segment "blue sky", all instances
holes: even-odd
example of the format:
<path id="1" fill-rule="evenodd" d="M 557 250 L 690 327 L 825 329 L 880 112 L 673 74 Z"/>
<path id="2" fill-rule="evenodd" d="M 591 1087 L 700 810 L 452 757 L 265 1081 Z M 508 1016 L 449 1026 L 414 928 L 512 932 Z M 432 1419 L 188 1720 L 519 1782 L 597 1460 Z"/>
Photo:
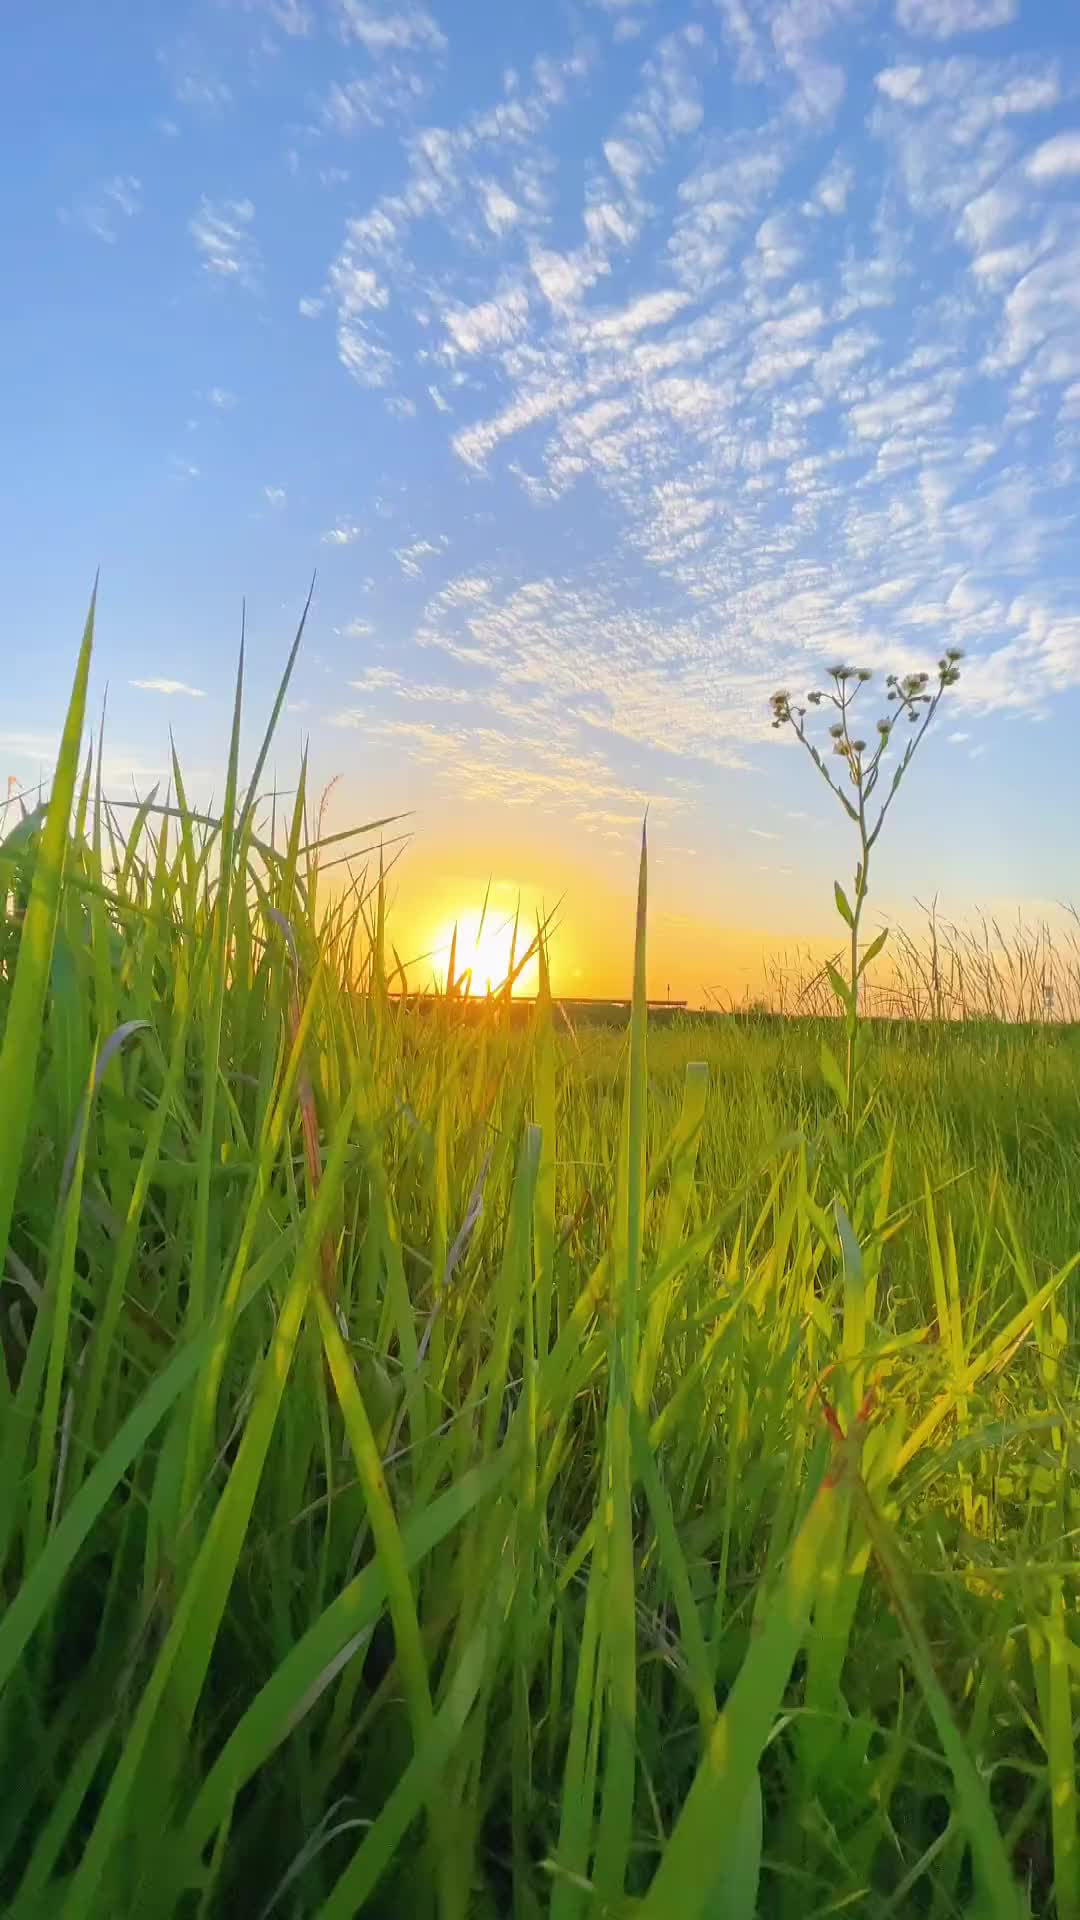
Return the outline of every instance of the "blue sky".
<path id="1" fill-rule="evenodd" d="M 508 7 L 481 0 L 237 0 L 93 7 L 55 2 L 8 24 L 0 200 L 9 293 L 2 312 L 6 608 L 0 772 L 28 781 L 49 767 L 89 582 L 102 567 L 97 692 L 109 684 L 108 779 L 145 786 L 163 767 L 170 727 L 199 788 L 219 783 L 242 598 L 247 595 L 251 729 L 264 711 L 313 568 L 319 576 L 308 641 L 277 750 L 282 785 L 307 737 L 317 779 L 340 773 L 332 821 L 411 807 L 416 839 L 401 869 L 401 910 L 419 944 L 495 879 L 504 900 L 565 897 L 576 978 L 599 986 L 610 922 L 621 938 L 637 820 L 652 807 L 658 969 L 690 994 L 726 940 L 781 941 L 828 926 L 829 878 L 848 864 L 841 825 L 767 721 L 773 686 L 811 687 L 834 657 L 885 670 L 930 665 L 946 643 L 967 649 L 964 678 L 884 843 L 876 905 L 900 913 L 915 894 L 1036 914 L 1075 894 L 1075 741 L 1080 712 L 1080 14 L 1054 0 L 624 0 Z"/>

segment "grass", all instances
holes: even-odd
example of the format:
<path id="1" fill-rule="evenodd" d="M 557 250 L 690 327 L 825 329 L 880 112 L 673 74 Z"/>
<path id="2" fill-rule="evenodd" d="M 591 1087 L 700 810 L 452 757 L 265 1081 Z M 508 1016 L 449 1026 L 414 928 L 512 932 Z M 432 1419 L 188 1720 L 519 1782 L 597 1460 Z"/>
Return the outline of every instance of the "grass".
<path id="1" fill-rule="evenodd" d="M 874 1090 L 851 1220 L 827 1189 L 820 1021 L 671 1021 L 646 1032 L 646 846 L 636 927 L 627 927 L 630 1031 L 566 1030 L 546 981 L 525 1021 L 504 992 L 465 1021 L 452 992 L 421 1014 L 397 998 L 378 847 L 390 823 L 328 839 L 301 783 L 288 812 L 239 779 L 236 720 L 222 820 L 195 814 L 181 782 L 122 816 L 80 761 L 92 612 L 49 803 L 0 829 L 0 1273 L 0 1734 L 8 1764 L 0 1813 L 0 1899 L 10 1916 L 414 1916 L 442 1920 L 806 1916 L 1080 1916 L 1074 1745 L 1077 1632 L 1076 1261 L 1080 1243 L 1080 1048 L 1070 1031 L 956 1023 L 882 1029 L 864 1069 Z"/>

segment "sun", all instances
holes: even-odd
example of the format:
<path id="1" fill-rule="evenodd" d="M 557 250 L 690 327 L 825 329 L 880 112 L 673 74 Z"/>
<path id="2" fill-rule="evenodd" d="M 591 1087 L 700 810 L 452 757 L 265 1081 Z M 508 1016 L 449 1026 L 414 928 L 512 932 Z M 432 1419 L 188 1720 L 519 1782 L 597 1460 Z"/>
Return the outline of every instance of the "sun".
<path id="1" fill-rule="evenodd" d="M 515 941 L 515 918 L 489 908 L 485 915 L 477 911 L 466 913 L 442 928 L 434 945 L 432 957 L 442 984 L 446 985 L 452 946 L 454 950 L 454 975 L 460 991 L 481 997 L 502 987 L 529 948 L 531 936 L 523 921 L 519 923 Z M 513 995 L 535 995 L 538 982 L 537 962 L 534 954 L 516 975 L 512 987 Z"/>

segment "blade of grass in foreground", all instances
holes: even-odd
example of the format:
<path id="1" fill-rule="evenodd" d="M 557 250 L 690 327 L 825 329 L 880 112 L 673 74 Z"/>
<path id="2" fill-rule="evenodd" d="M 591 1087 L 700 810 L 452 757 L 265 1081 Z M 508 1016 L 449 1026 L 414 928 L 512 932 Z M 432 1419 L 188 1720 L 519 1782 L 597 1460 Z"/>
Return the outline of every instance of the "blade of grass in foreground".
<path id="1" fill-rule="evenodd" d="M 77 778 L 93 640 L 97 589 L 95 584 L 86 621 L 47 811 L 36 856 L 28 903 L 20 930 L 18 958 L 5 1021 L 3 1046 L 0 1052 L 0 1112 L 4 1117 L 0 1151 L 0 1271 L 6 1254 L 17 1185 L 32 1107 L 31 1095 L 40 1042 Z"/>
<path id="2" fill-rule="evenodd" d="M 830 1549 L 835 1528 L 842 1523 L 835 1476 L 830 1475 L 821 1485 L 790 1548 L 784 1570 L 764 1610 L 763 1620 L 708 1742 L 708 1746 L 649 1891 L 639 1910 L 639 1920 L 703 1920 L 718 1884 L 744 1841 L 746 1810 L 761 1756 L 768 1740 L 806 1630 L 817 1586 L 819 1564 Z"/>
<path id="3" fill-rule="evenodd" d="M 340 1671 L 344 1660 L 362 1645 L 387 1603 L 387 1578 L 381 1559 L 375 1557 L 331 1603 L 278 1666 L 242 1716 L 204 1782 L 185 1824 L 185 1843 L 197 1858 L 227 1814 L 233 1799 L 318 1701 Z M 406 1569 L 416 1567 L 496 1489 L 509 1471 L 512 1455 L 505 1450 L 484 1466 L 471 1470 L 418 1514 L 410 1514 L 400 1529 Z"/>
<path id="4" fill-rule="evenodd" d="M 884 1574 L 911 1653 L 913 1665 L 953 1777 L 961 1817 L 965 1823 L 987 1912 L 997 1920 L 1023 1920 L 1026 1908 L 1017 1889 L 985 1784 L 980 1778 L 935 1671 L 932 1653 L 918 1614 L 892 1530 L 859 1482 L 856 1487 L 857 1503 Z"/>
<path id="5" fill-rule="evenodd" d="M 444 1699 L 426 1735 L 351 1862 L 318 1912 L 315 1920 L 353 1920 L 392 1861 L 398 1845 L 424 1805 L 437 1804 L 439 1781 L 463 1732 L 483 1682 L 490 1658 L 489 1645 L 496 1630 L 496 1606 L 503 1597 L 496 1591 L 480 1623 L 462 1653 Z"/>
<path id="6" fill-rule="evenodd" d="M 607 1556 L 608 1567 L 601 1639 L 601 1672 L 606 1693 L 605 1760 L 594 1877 L 599 1899 L 613 1905 L 622 1897 L 631 1846 L 636 1767 L 637 1630 L 632 1511 L 633 1482 L 630 1419 L 637 1350 L 637 1314 L 645 1203 L 647 841 L 643 824 L 635 924 L 635 953 L 624 1127 L 622 1191 L 618 1197 L 614 1324 L 612 1329 L 606 1460 L 601 1497 L 607 1507 L 608 1536 L 594 1548 L 593 1564 Z"/>
<path id="7" fill-rule="evenodd" d="M 258 1377 L 252 1406 L 232 1470 L 177 1604 L 172 1621 L 133 1720 L 120 1757 L 67 1898 L 64 1920 L 88 1920 L 98 1910 L 103 1876 L 123 1836 L 134 1829 L 149 1858 L 202 1687 L 244 1541 L 317 1266 L 321 1242 L 344 1171 L 358 1091 L 355 1087 L 339 1116 L 323 1183 L 306 1219 L 304 1239 L 294 1273 Z"/>

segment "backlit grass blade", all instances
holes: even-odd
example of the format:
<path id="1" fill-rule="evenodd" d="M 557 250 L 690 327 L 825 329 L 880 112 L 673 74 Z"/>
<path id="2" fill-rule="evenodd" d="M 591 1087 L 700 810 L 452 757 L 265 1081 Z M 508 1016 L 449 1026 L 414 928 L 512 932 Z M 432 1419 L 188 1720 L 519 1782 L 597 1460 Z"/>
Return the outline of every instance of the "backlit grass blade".
<path id="1" fill-rule="evenodd" d="M 533 1107 L 541 1141 L 535 1203 L 534 1248 L 536 1300 L 537 1350 L 543 1356 L 550 1347 L 555 1249 L 556 1160 L 556 1050 L 552 1016 L 548 943 L 538 917 L 537 936 L 538 989 L 534 1020 L 533 1053 Z"/>
<path id="2" fill-rule="evenodd" d="M 194 1857 L 201 1854 L 239 1792 L 299 1722 L 313 1708 L 336 1677 L 343 1650 L 357 1651 L 386 1605 L 387 1583 L 384 1565 L 377 1557 L 339 1594 L 275 1670 L 237 1724 L 205 1780 L 185 1824 L 185 1839 Z M 484 1466 L 466 1474 L 420 1513 L 407 1515 L 400 1530 L 405 1567 L 411 1572 L 483 1501 L 496 1491 L 508 1473 L 512 1457 L 506 1451 Z"/>
<path id="3" fill-rule="evenodd" d="M 598 1897 L 612 1904 L 622 1897 L 631 1845 L 636 1769 L 637 1638 L 635 1577 L 631 1506 L 633 1481 L 630 1421 L 638 1342 L 638 1293 L 644 1233 L 646 1096 L 646 1011 L 647 839 L 643 824 L 635 922 L 634 969 L 620 1191 L 617 1195 L 617 1236 L 614 1248 L 614 1316 L 612 1330 L 605 1462 L 601 1487 L 600 1539 L 593 1552 L 593 1567 L 607 1559 L 601 1639 L 601 1668 L 605 1691 L 604 1769 L 594 1875 Z"/>
<path id="4" fill-rule="evenodd" d="M 878 1511 L 861 1484 L 856 1489 L 857 1503 L 885 1577 L 909 1647 L 914 1670 L 948 1762 L 976 1865 L 983 1901 L 995 1920 L 1022 1920 L 1026 1909 L 1014 1882 L 1009 1859 L 1001 1838 L 985 1784 L 979 1776 L 936 1673 L 932 1655 L 891 1527 Z"/>
<path id="5" fill-rule="evenodd" d="M 65 1920 L 92 1920 L 107 1866 L 130 1821 L 135 1818 L 141 1846 L 149 1847 L 155 1824 L 162 1816 L 179 1759 L 178 1738 L 187 1734 L 202 1687 L 241 1550 L 318 1263 L 319 1250 L 348 1149 L 356 1095 L 342 1109 L 322 1185 L 307 1218 L 303 1246 L 258 1379 L 250 1413 L 232 1470 L 179 1600 L 67 1898 Z"/>
<path id="6" fill-rule="evenodd" d="M 179 1349 L 155 1379 L 100 1456 L 0 1620 L 0 1693 L 6 1687 L 35 1628 L 60 1591 L 80 1547 L 91 1532 L 125 1473 L 164 1417 L 204 1364 L 210 1344 L 210 1328 L 198 1339 Z"/>
<path id="7" fill-rule="evenodd" d="M 5 1018 L 0 1060 L 0 1112 L 4 1117 L 0 1148 L 0 1271 L 6 1251 L 32 1104 L 31 1097 L 43 1022 L 77 779 L 93 641 L 97 590 L 95 586 L 86 620 L 46 813 L 36 853 L 29 895 L 19 934 L 18 957 Z"/>
<path id="8" fill-rule="evenodd" d="M 657 1256 L 657 1265 L 671 1260 L 683 1238 L 687 1211 L 700 1144 L 708 1086 L 708 1063 L 692 1062 L 687 1064 L 682 1107 L 671 1148 L 670 1184 Z M 674 1291 L 674 1280 L 655 1288 L 651 1299 L 637 1367 L 635 1395 L 639 1408 L 647 1408 L 652 1393 Z"/>
<path id="9" fill-rule="evenodd" d="M 804 1638 L 817 1587 L 818 1569 L 840 1519 L 835 1482 L 828 1477 L 819 1489 L 788 1552 L 783 1571 L 764 1608 L 759 1627 L 708 1742 L 707 1749 L 640 1912 L 640 1920 L 695 1920 L 708 1914 L 710 1896 L 739 1847 L 748 1795 L 790 1678 L 792 1666 Z"/>

